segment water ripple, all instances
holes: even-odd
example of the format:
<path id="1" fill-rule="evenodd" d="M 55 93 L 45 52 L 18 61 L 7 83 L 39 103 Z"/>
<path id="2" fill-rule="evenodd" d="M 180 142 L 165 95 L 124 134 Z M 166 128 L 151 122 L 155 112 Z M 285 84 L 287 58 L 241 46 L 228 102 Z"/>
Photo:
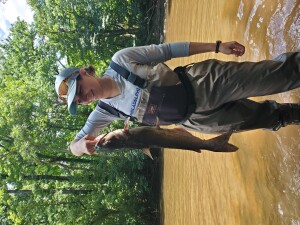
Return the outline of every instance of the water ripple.
<path id="1" fill-rule="evenodd" d="M 261 6 L 263 2 L 262 0 L 256 0 L 255 3 L 254 7 L 252 9 L 249 17 L 248 20 L 245 33 L 244 36 L 244 38 L 248 41 L 249 39 L 249 35 L 251 24 L 256 13 L 258 8 L 259 8 L 260 4 Z"/>
<path id="2" fill-rule="evenodd" d="M 237 16 L 239 19 L 240 20 L 242 20 L 243 15 L 244 13 L 243 14 L 244 8 L 244 4 L 242 0 L 241 1 L 238 9 Z"/>
<path id="3" fill-rule="evenodd" d="M 294 48 L 300 50 L 300 5 L 298 5 L 298 11 L 297 9 L 296 14 L 288 32 L 289 36 L 295 41 Z"/>
<path id="4" fill-rule="evenodd" d="M 270 23 L 267 29 L 267 36 L 270 40 L 269 41 L 269 52 L 273 57 L 278 54 L 287 51 L 287 45 L 284 37 L 286 33 L 285 27 L 288 19 L 294 8 L 296 3 L 296 0 L 288 0 L 282 4 L 278 4 L 277 8 L 274 13 L 270 20 Z"/>

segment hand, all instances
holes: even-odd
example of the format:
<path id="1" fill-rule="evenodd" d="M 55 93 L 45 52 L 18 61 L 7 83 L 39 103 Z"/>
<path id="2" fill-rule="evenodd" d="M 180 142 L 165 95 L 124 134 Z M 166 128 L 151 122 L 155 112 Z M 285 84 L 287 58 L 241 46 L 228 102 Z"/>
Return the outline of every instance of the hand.
<path id="1" fill-rule="evenodd" d="M 94 137 L 90 135 L 87 135 L 84 137 L 85 141 L 85 149 L 84 153 L 89 154 L 87 155 L 92 155 L 95 151 L 95 145 L 97 144 L 98 140 Z"/>
<path id="2" fill-rule="evenodd" d="M 219 46 L 219 51 L 223 53 L 228 55 L 233 54 L 237 56 L 242 56 L 245 52 L 245 47 L 239 43 L 235 41 L 231 42 L 227 42 L 221 43 L 220 48 Z"/>
<path id="3" fill-rule="evenodd" d="M 72 143 L 70 147 L 73 154 L 77 156 L 82 156 L 80 155 L 85 154 L 92 155 L 95 151 L 95 145 L 97 144 L 98 140 L 94 137 L 90 135 L 87 135 L 85 136 L 79 140 Z"/>
<path id="4" fill-rule="evenodd" d="M 105 143 L 106 139 L 104 138 L 106 137 L 108 133 L 104 134 L 102 134 L 95 138 L 96 141 L 97 139 L 97 141 L 96 145 L 100 146 L 104 144 L 102 143 Z"/>

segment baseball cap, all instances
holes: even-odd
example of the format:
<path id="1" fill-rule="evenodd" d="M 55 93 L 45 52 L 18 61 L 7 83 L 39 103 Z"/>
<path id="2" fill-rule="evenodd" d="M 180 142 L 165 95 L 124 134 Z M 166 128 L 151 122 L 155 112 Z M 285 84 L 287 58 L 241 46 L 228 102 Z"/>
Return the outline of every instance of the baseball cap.
<path id="1" fill-rule="evenodd" d="M 73 102 L 74 98 L 76 94 L 77 81 L 77 77 L 80 75 L 79 70 L 79 68 L 71 67 L 69 68 L 63 69 L 56 77 L 55 84 L 55 88 L 56 92 L 60 99 L 61 99 L 67 103 L 69 113 L 72 115 L 76 115 L 77 111 L 77 104 Z"/>

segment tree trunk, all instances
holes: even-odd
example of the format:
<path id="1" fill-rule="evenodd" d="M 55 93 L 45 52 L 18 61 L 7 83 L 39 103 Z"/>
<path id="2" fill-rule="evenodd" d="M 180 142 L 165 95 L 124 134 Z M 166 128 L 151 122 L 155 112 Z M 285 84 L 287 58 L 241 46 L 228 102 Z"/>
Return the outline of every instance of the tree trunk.
<path id="1" fill-rule="evenodd" d="M 47 180 L 64 181 L 69 181 L 74 178 L 70 176 L 61 176 L 45 175 L 27 175 L 23 176 L 25 180 Z M 3 179 L 5 179 L 9 176 L 6 174 L 0 174 L 0 177 Z"/>
<path id="2" fill-rule="evenodd" d="M 91 190 L 83 190 L 69 189 L 63 188 L 65 189 L 54 189 L 50 190 L 44 189 L 47 193 L 47 191 L 53 193 L 60 191 L 63 193 L 61 194 L 71 194 L 76 195 L 83 194 L 87 194 L 93 191 Z M 31 190 L 8 190 L 6 191 L 10 194 L 21 195 L 31 194 L 34 192 Z"/>

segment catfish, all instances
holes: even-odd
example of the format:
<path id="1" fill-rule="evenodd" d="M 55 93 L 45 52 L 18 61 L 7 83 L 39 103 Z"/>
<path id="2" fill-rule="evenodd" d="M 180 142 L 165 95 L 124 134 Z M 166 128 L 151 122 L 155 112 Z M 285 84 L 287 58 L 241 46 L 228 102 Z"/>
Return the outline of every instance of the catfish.
<path id="1" fill-rule="evenodd" d="M 134 128 L 129 128 L 129 120 L 126 120 L 124 128 L 113 131 L 106 134 L 101 135 L 98 137 L 99 141 L 96 145 L 96 150 L 110 150 L 133 149 L 142 149 L 144 153 L 152 159 L 153 158 L 150 152 L 150 148 L 168 148 L 194 151 L 200 153 L 202 149 L 214 152 L 235 152 L 239 148 L 232 144 L 228 143 L 229 139 L 233 132 L 229 132 L 210 139 L 206 140 L 201 139 L 193 135 L 189 132 L 183 128 L 179 127 L 170 129 L 161 128 L 159 125 L 159 120 L 157 120 L 156 126 L 142 126 Z"/>

